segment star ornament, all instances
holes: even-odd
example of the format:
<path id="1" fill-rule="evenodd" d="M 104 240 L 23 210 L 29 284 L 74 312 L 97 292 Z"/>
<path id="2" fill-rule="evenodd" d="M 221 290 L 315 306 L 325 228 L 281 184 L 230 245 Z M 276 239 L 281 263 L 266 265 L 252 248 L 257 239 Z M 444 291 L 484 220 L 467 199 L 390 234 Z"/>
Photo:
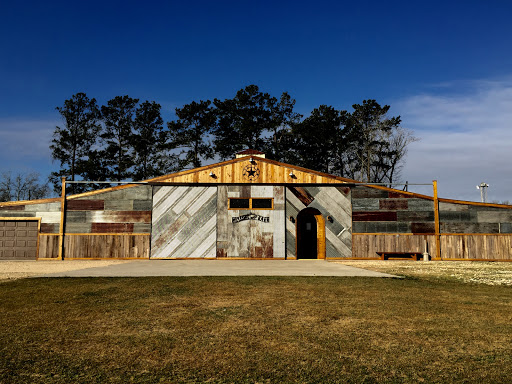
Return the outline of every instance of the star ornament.
<path id="1" fill-rule="evenodd" d="M 259 168 L 256 165 L 250 164 L 246 166 L 245 166 L 243 170 L 243 177 L 249 180 L 254 180 L 258 178 L 260 173 L 260 172 Z"/>

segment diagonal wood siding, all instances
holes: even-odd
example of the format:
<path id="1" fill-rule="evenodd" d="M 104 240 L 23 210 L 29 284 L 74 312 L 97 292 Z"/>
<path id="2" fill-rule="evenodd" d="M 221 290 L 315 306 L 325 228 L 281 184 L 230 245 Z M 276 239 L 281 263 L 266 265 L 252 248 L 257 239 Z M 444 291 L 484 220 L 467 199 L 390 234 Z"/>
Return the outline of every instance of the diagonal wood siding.
<path id="1" fill-rule="evenodd" d="M 304 187 L 299 191 L 295 190 L 290 187 L 286 188 L 286 250 L 287 258 L 294 258 L 296 255 L 296 225 L 290 219 L 292 216 L 295 220 L 299 212 L 306 207 L 306 203 L 308 203 L 307 207 L 315 208 L 319 210 L 326 221 L 325 223 L 326 231 L 326 258 L 348 258 L 352 257 L 352 209 L 350 195 L 350 189 L 343 187 L 317 187 Z M 328 215 L 332 218 L 332 222 L 327 220 Z"/>
<path id="2" fill-rule="evenodd" d="M 214 258 L 216 254 L 216 225 L 217 187 L 160 186 L 154 188 L 151 245 L 151 258 L 163 259 L 168 258 Z"/>

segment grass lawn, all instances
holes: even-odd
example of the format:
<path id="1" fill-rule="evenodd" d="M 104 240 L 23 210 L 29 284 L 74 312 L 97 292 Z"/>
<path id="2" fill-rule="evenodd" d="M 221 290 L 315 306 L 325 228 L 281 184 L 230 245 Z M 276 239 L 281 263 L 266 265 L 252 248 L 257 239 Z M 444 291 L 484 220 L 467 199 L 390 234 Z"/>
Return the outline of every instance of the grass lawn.
<path id="1" fill-rule="evenodd" d="M 168 278 L 100 278 L 22 279 L 0 283 L 0 383 L 196 383 L 417 383 L 510 383 L 512 376 L 512 287 L 469 284 L 450 280 L 419 278 L 391 279 L 365 278 L 260 277 L 210 278 L 206 277 Z"/>

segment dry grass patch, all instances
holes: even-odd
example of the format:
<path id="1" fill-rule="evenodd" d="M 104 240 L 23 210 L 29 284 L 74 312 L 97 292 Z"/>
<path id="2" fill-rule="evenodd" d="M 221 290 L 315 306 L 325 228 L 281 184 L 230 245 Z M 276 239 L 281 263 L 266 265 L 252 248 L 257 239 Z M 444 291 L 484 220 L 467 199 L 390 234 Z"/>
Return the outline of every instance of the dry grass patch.
<path id="1" fill-rule="evenodd" d="M 5 282 L 0 287 L 0 383 L 198 383 L 202 382 L 225 383 L 283 382 L 288 383 L 386 383 L 439 382 L 458 383 L 507 382 L 512 375 L 512 288 L 462 284 L 450 281 L 426 281 L 413 279 L 337 278 L 292 277 L 182 278 L 162 278 L 30 279 Z"/>
<path id="2" fill-rule="evenodd" d="M 491 262 L 469 261 L 439 261 L 425 262 L 421 261 L 375 260 L 347 260 L 340 263 L 350 266 L 407 277 L 414 277 L 432 280 L 433 279 L 452 280 L 467 283 L 473 283 L 491 285 L 499 285 L 512 286 L 512 262 Z"/>

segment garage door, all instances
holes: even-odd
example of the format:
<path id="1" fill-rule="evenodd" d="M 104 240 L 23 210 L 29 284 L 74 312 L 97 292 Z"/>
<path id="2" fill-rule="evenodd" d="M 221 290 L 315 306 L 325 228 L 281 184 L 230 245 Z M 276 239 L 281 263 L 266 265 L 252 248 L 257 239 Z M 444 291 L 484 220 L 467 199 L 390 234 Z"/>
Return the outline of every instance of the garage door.
<path id="1" fill-rule="evenodd" d="M 0 223 L 0 260 L 35 260 L 37 253 L 37 245 L 38 221 L 16 221 L 2 220 Z"/>

